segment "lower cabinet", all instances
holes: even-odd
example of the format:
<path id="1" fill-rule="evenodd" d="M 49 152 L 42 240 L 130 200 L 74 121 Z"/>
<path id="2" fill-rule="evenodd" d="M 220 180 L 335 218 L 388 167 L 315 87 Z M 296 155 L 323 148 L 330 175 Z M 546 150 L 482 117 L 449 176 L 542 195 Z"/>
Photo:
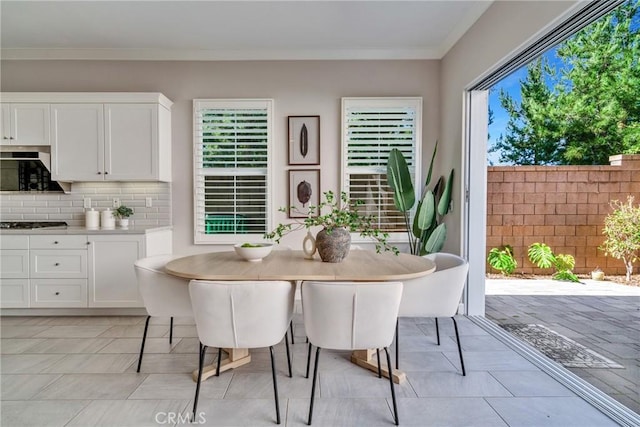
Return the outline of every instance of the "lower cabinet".
<path id="1" fill-rule="evenodd" d="M 4 278 L 0 280 L 0 308 L 25 308 L 29 307 L 29 279 L 24 278 L 18 279 L 12 278 L 4 279 Z"/>
<path id="2" fill-rule="evenodd" d="M 88 272 L 89 276 L 88 283 L 88 307 L 144 307 L 139 291 L 133 265 L 136 260 L 145 257 L 145 240 L 144 236 L 126 235 L 89 235 Z"/>
<path id="3" fill-rule="evenodd" d="M 31 289 L 31 308 L 63 308 L 87 307 L 87 279 L 30 279 Z"/>

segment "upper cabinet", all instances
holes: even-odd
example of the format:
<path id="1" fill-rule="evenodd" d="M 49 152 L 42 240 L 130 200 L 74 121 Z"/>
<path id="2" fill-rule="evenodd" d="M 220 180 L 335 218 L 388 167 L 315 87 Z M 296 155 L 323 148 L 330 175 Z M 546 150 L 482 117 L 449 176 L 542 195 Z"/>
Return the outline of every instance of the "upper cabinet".
<path id="1" fill-rule="evenodd" d="M 2 119 L 0 121 L 0 145 L 33 146 L 33 145 L 44 146 L 50 144 L 50 108 L 49 104 L 43 103 L 0 103 Z"/>
<path id="2" fill-rule="evenodd" d="M 2 94 L 32 98 L 37 98 L 50 101 L 47 107 L 51 138 L 51 179 L 64 182 L 83 181 L 171 181 L 171 101 L 159 93 L 34 93 L 30 94 Z M 3 118 L 5 113 L 3 104 Z"/>

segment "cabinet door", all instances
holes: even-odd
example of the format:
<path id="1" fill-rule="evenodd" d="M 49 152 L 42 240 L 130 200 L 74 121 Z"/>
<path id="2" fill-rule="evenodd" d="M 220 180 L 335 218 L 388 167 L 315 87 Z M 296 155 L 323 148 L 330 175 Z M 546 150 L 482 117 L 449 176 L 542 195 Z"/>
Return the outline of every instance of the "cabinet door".
<path id="1" fill-rule="evenodd" d="M 105 174 L 105 180 L 158 180 L 158 104 L 105 104 Z"/>
<path id="2" fill-rule="evenodd" d="M 29 276 L 29 249 L 17 250 L 4 250 L 0 250 L 0 277 L 4 279 L 7 278 L 20 278 L 27 279 Z"/>
<path id="3" fill-rule="evenodd" d="M 29 279 L 2 279 L 0 282 L 0 308 L 29 308 Z"/>
<path id="4" fill-rule="evenodd" d="M 51 148 L 52 154 L 52 179 L 63 181 L 104 181 L 104 116 L 102 104 L 51 104 L 52 139 Z"/>
<path id="5" fill-rule="evenodd" d="M 30 278 L 59 278 L 63 279 L 70 278 L 87 278 L 87 250 L 44 250 L 40 249 L 34 250 L 30 250 Z"/>
<path id="6" fill-rule="evenodd" d="M 138 259 L 144 256 L 144 236 L 114 235 L 95 236 L 91 235 L 89 239 L 89 274 L 88 285 L 89 307 L 143 307 L 143 303 L 139 292 L 133 264 Z"/>
<path id="7" fill-rule="evenodd" d="M 31 295 L 31 301 L 30 306 L 34 308 L 43 308 L 56 307 L 60 308 L 77 307 L 87 307 L 87 279 L 31 279 L 30 291 Z"/>
<path id="8" fill-rule="evenodd" d="M 50 145 L 50 111 L 49 104 L 37 103 L 14 103 L 16 104 L 2 103 L 1 107 L 0 134 L 0 143 L 3 145 L 33 145 L 46 146 Z"/>

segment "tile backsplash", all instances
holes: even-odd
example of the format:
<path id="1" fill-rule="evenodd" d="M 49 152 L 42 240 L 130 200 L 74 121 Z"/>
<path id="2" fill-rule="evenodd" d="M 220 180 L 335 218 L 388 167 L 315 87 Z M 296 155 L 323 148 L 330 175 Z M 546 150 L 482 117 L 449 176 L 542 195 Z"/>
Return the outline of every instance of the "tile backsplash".
<path id="1" fill-rule="evenodd" d="M 0 192 L 0 221 L 36 221 L 40 220 L 65 221 L 71 226 L 84 226 L 85 214 L 84 202 L 86 198 L 91 198 L 91 208 L 101 211 L 113 207 L 113 198 L 118 198 L 120 203 L 130 207 L 134 210 L 134 214 L 130 218 L 130 226 L 154 226 L 171 225 L 171 184 L 162 182 L 131 182 L 87 183 L 72 183 L 71 193 Z M 151 198 L 151 207 L 146 207 L 146 198 Z"/>

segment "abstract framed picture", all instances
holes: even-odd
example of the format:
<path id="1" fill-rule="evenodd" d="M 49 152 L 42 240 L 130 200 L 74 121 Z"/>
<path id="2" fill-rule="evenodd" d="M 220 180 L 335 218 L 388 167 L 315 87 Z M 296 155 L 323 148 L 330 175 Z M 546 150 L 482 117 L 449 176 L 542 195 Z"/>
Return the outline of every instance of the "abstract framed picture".
<path id="1" fill-rule="evenodd" d="M 288 135 L 289 157 L 289 165 L 320 165 L 320 116 L 288 116 Z"/>
<path id="2" fill-rule="evenodd" d="M 289 203 L 288 218 L 305 218 L 309 216 L 309 206 L 318 206 L 320 202 L 320 170 L 289 170 Z M 318 212 L 314 212 L 314 216 L 318 216 Z"/>

